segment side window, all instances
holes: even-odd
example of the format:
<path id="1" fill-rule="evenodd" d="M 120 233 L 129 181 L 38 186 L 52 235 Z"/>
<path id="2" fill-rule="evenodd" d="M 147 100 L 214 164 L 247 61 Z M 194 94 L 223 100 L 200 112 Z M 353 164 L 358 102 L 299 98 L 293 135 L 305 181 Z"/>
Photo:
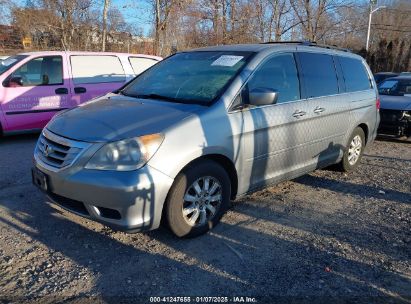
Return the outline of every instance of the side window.
<path id="1" fill-rule="evenodd" d="M 403 82 L 403 91 L 402 93 L 407 95 L 411 94 L 411 82 Z"/>
<path id="2" fill-rule="evenodd" d="M 138 57 L 129 57 L 129 61 L 132 67 L 135 74 L 138 75 L 140 74 L 147 69 L 158 62 L 157 60 L 148 58 Z"/>
<path id="3" fill-rule="evenodd" d="M 338 57 L 343 73 L 344 78 L 347 92 L 352 92 L 370 89 L 371 87 L 371 83 L 369 79 L 368 74 L 361 60 L 345 57 Z"/>
<path id="4" fill-rule="evenodd" d="M 70 57 L 72 69 L 73 79 L 74 84 L 88 84 L 97 83 L 120 82 L 124 82 L 126 79 L 125 75 L 124 70 L 118 57 L 114 56 L 106 55 L 95 56 L 91 55 L 74 55 Z"/>
<path id="5" fill-rule="evenodd" d="M 33 59 L 23 65 L 14 72 L 10 77 L 12 78 L 21 80 L 17 83 L 11 83 L 10 86 L 31 86 L 52 85 L 56 85 L 63 84 L 63 75 L 62 56 L 48 56 L 46 57 L 41 57 Z"/>
<path id="6" fill-rule="evenodd" d="M 302 79 L 305 87 L 306 97 L 309 98 L 338 94 L 339 91 L 337 77 L 333 59 L 331 55 L 315 53 L 305 53 L 298 53 L 301 69 Z"/>
<path id="7" fill-rule="evenodd" d="M 278 55 L 268 60 L 260 66 L 246 85 L 246 90 L 250 92 L 255 89 L 269 89 L 278 92 L 278 98 L 277 103 L 281 103 L 300 99 L 299 79 L 293 54 L 288 53 Z M 244 100 L 245 103 L 248 103 L 248 100 Z M 247 96 L 249 94 L 242 94 Z"/>

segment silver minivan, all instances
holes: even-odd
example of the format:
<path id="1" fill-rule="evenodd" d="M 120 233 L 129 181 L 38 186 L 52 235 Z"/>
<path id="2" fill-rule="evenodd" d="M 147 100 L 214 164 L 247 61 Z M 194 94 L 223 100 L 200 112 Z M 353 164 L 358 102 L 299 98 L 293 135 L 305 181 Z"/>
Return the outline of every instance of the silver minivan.
<path id="1" fill-rule="evenodd" d="M 231 200 L 266 186 L 297 177 L 319 168 L 338 163 L 343 171 L 349 171 L 357 168 L 365 147 L 374 140 L 379 122 L 379 101 L 375 83 L 370 70 L 362 57 L 347 51 L 305 43 L 271 43 L 267 44 L 218 46 L 177 53 L 153 66 L 121 89 L 55 116 L 43 130 L 34 153 L 33 182 L 46 193 L 50 200 L 75 213 L 126 231 L 138 231 L 158 228 L 162 219 L 178 237 L 190 237 L 204 233 L 217 224 L 229 206 Z"/>

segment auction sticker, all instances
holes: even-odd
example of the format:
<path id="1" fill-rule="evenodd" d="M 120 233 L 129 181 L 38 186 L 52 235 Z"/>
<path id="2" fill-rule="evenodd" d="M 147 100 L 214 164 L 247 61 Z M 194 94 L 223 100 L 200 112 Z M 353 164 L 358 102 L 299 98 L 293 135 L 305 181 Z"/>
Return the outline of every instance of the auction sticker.
<path id="1" fill-rule="evenodd" d="M 232 67 L 242 59 L 243 59 L 243 56 L 227 55 L 222 55 L 211 64 L 213 66 L 221 66 Z"/>

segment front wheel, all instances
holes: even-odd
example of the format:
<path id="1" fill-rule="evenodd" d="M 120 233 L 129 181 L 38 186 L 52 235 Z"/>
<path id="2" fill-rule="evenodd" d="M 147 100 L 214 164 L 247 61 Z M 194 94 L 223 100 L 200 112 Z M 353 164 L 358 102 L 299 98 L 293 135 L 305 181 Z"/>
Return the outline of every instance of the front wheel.
<path id="1" fill-rule="evenodd" d="M 365 135 L 363 129 L 357 126 L 353 132 L 349 140 L 348 146 L 344 153 L 343 158 L 340 164 L 342 171 L 346 172 L 353 171 L 359 164 L 362 157 L 365 145 Z"/>
<path id="2" fill-rule="evenodd" d="M 206 160 L 193 164 L 187 168 L 177 176 L 175 181 L 166 200 L 165 213 L 167 223 L 172 232 L 179 237 L 193 237 L 205 233 L 212 228 L 218 223 L 228 207 L 230 202 L 231 183 L 227 172 L 216 162 L 210 160 Z"/>

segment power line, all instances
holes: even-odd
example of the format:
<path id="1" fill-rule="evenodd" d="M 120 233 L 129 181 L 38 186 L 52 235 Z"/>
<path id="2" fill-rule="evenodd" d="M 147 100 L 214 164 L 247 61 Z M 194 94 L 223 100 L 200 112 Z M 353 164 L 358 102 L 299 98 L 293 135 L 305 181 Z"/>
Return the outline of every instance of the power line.
<path id="1" fill-rule="evenodd" d="M 400 28 L 407 27 L 407 28 L 410 27 L 411 29 L 411 25 L 401 25 L 385 24 L 372 24 L 372 26 L 381 26 L 396 27 Z"/>
<path id="2" fill-rule="evenodd" d="M 400 9 L 388 8 L 384 8 L 384 10 L 394 11 L 406 13 L 409 12 L 407 13 L 411 13 L 411 10 Z"/>
<path id="3" fill-rule="evenodd" d="M 393 11 L 397 14 L 407 14 L 407 15 L 411 14 L 411 10 L 407 10 L 388 8 L 384 8 L 384 11 Z"/>
<path id="4" fill-rule="evenodd" d="M 408 30 L 400 30 L 396 29 L 382 28 L 377 28 L 379 27 L 373 29 L 377 30 L 386 31 L 399 32 L 406 33 L 410 33 L 410 31 Z"/>

